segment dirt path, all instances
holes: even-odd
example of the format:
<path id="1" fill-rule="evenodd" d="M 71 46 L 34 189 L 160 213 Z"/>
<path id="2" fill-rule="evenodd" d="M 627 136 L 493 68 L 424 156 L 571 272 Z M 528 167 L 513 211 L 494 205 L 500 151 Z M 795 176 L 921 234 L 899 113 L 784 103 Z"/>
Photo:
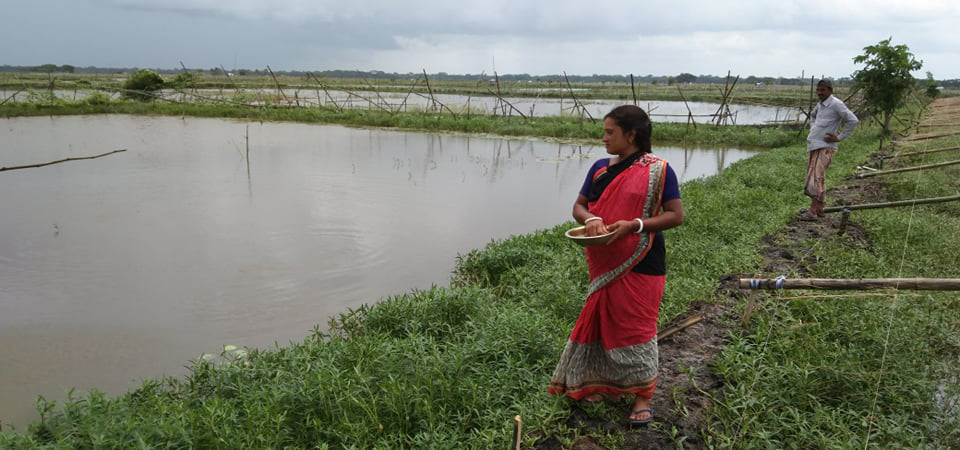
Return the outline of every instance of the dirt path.
<path id="1" fill-rule="evenodd" d="M 656 426 L 642 428 L 630 427 L 626 420 L 632 402 L 625 401 L 616 406 L 618 421 L 608 421 L 596 418 L 576 404 L 566 422 L 568 427 L 581 430 L 581 434 L 594 432 L 622 433 L 625 441 L 624 449 L 659 449 L 676 447 L 670 431 L 675 429 L 685 448 L 694 449 L 708 448 L 701 437 L 715 397 L 724 381 L 710 371 L 709 366 L 725 345 L 732 328 L 740 326 L 741 319 L 734 306 L 750 294 L 738 288 L 739 279 L 753 274 L 731 274 L 720 279 L 717 289 L 724 301 L 717 303 L 697 303 L 685 314 L 672 322 L 678 323 L 695 314 L 703 314 L 703 320 L 659 342 L 660 370 L 657 394 L 652 401 L 656 414 Z M 814 262 L 804 248 L 794 245 L 808 238 L 836 234 L 840 228 L 841 214 L 830 214 L 819 222 L 807 222 L 793 219 L 773 235 L 764 237 L 759 244 L 759 251 L 764 257 L 764 274 L 796 273 L 801 275 L 810 274 L 809 268 Z M 828 206 L 881 202 L 887 200 L 887 191 L 877 179 L 858 179 L 851 177 L 827 192 Z M 935 133 L 923 133 L 925 124 L 957 123 L 956 115 L 960 112 L 960 97 L 935 100 L 918 127 L 919 131 L 900 141 L 917 140 L 918 136 L 929 136 Z M 871 246 L 866 233 L 852 219 L 843 230 L 852 240 L 853 245 Z M 574 450 L 606 449 L 589 437 L 582 437 L 575 440 L 570 448 Z M 565 449 L 555 435 L 540 439 L 535 447 L 539 450 Z M 940 130 L 937 134 L 946 135 L 960 132 Z"/>

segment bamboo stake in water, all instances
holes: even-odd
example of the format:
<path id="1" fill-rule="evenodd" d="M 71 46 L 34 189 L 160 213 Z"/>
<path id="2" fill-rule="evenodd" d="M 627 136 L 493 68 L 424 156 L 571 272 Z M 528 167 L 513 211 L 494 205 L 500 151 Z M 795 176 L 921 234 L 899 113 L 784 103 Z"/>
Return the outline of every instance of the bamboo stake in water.
<path id="1" fill-rule="evenodd" d="M 55 161 L 28 165 L 4 167 L 0 167 L 0 172 L 4 171 L 31 168 L 35 168 L 70 161 L 94 159 L 120 152 L 125 152 L 127 149 L 119 149 L 98 155 L 86 157 L 81 157 L 67 158 Z"/>

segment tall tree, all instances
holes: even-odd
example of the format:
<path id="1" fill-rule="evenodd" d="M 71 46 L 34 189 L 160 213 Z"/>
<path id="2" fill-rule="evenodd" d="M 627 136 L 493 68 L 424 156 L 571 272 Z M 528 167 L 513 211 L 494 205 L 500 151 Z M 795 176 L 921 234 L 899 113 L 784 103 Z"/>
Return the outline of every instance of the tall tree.
<path id="1" fill-rule="evenodd" d="M 864 54 L 854 57 L 853 61 L 858 64 L 865 64 L 864 68 L 854 72 L 853 76 L 856 87 L 862 90 L 864 98 L 869 106 L 879 112 L 883 113 L 883 127 L 885 131 L 889 131 L 889 123 L 896 109 L 904 104 L 907 94 L 918 84 L 910 72 L 921 69 L 922 61 L 916 60 L 906 45 L 891 46 L 892 37 L 873 45 L 864 47 Z"/>

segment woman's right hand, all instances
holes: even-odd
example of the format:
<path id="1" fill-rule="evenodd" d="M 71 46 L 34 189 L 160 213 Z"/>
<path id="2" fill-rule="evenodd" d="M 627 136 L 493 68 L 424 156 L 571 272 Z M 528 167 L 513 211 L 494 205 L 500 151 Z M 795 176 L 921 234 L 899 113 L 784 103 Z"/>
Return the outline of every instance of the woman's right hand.
<path id="1" fill-rule="evenodd" d="M 592 220 L 588 221 L 585 225 L 585 233 L 588 237 L 592 236 L 596 236 L 606 234 L 609 232 L 607 228 L 602 219 L 598 220 Z"/>

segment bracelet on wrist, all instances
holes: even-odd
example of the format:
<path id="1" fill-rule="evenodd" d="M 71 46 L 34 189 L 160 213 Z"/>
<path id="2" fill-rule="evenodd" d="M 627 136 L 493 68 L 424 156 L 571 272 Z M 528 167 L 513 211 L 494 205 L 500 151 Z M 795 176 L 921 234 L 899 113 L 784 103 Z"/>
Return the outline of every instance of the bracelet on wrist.
<path id="1" fill-rule="evenodd" d="M 602 222 L 602 218 L 597 216 L 593 216 L 584 220 L 583 224 L 585 225 L 589 223 L 590 221 L 595 220 L 601 220 Z"/>
<path id="2" fill-rule="evenodd" d="M 637 235 L 638 234 L 642 232 L 644 228 L 644 224 L 641 218 L 636 218 L 635 221 L 637 221 L 639 225 L 639 227 L 636 231 Z"/>

